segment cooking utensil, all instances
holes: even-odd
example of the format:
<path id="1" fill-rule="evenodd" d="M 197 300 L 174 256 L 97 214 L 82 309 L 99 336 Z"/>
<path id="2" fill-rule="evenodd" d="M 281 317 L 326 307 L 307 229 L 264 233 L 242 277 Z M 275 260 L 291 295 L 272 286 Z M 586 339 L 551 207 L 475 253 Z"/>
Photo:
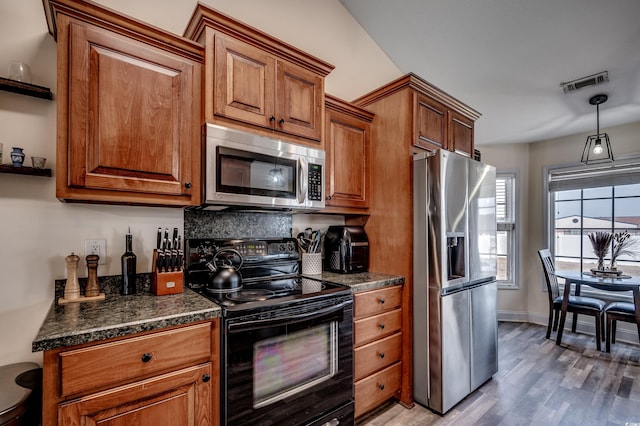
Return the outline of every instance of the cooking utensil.
<path id="1" fill-rule="evenodd" d="M 207 286 L 207 291 L 215 293 L 223 293 L 240 290 L 242 287 L 242 277 L 239 271 L 243 264 L 243 257 L 239 252 L 233 249 L 221 249 L 216 253 L 211 261 L 206 263 L 206 267 L 210 270 L 209 279 Z M 219 261 L 219 257 L 224 254 L 226 256 L 231 253 L 232 257 L 239 259 L 239 263 L 236 267 L 228 257 Z"/>
<path id="2" fill-rule="evenodd" d="M 178 229 L 179 228 L 175 227 L 173 229 L 173 233 L 172 237 L 173 245 L 174 249 L 177 249 L 177 245 Z"/>
<path id="3" fill-rule="evenodd" d="M 156 248 L 158 251 L 161 247 L 162 237 L 162 228 L 159 227 L 158 229 L 157 236 L 157 244 Z"/>

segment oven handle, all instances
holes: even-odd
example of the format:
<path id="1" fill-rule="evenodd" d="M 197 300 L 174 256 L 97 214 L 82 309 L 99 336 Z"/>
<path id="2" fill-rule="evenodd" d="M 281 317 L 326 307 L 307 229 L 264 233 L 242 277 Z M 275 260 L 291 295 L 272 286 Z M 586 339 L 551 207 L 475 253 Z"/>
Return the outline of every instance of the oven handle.
<path id="1" fill-rule="evenodd" d="M 286 325 L 315 319 L 341 310 L 347 306 L 353 304 L 352 299 L 339 304 L 318 310 L 306 313 L 287 316 L 271 319 L 257 320 L 228 324 L 228 329 L 229 333 L 236 333 L 283 325 Z"/>

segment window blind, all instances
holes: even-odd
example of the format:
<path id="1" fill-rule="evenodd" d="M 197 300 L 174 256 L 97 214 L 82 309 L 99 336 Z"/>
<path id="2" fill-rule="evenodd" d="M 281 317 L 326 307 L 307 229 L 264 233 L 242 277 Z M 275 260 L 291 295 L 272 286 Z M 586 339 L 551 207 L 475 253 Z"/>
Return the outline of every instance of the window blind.
<path id="1" fill-rule="evenodd" d="M 559 191 L 611 186 L 627 185 L 640 183 L 640 158 L 634 161 L 614 164 L 594 166 L 590 167 L 584 166 L 550 169 L 548 179 L 548 191 Z"/>
<path id="2" fill-rule="evenodd" d="M 514 178 L 511 176 L 497 176 L 496 181 L 496 218 L 497 222 L 514 222 L 513 213 L 513 182 Z"/>

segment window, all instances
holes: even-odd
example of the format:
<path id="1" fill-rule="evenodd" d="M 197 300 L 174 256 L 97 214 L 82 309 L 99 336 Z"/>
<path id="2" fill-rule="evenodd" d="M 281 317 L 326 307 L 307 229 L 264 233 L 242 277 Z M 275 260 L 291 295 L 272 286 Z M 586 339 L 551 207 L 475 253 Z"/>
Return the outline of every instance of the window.
<path id="1" fill-rule="evenodd" d="M 516 172 L 508 173 L 498 172 L 496 175 L 496 209 L 497 231 L 497 277 L 498 283 L 501 288 L 517 288 L 517 258 L 516 260 L 517 246 L 516 201 L 515 199 L 517 180 Z"/>
<path id="2" fill-rule="evenodd" d="M 626 231 L 630 233 L 632 238 L 638 240 L 636 251 L 638 256 L 624 255 L 618 258 L 617 263 L 618 268 L 631 275 L 640 275 L 640 164 L 637 159 L 608 166 L 569 168 L 548 170 L 549 207 L 549 230 L 550 248 L 555 258 L 556 269 L 588 272 L 596 266 L 597 261 L 587 234 L 598 231 L 617 232 Z M 607 260 L 611 258 L 605 257 L 605 266 L 609 266 Z"/>

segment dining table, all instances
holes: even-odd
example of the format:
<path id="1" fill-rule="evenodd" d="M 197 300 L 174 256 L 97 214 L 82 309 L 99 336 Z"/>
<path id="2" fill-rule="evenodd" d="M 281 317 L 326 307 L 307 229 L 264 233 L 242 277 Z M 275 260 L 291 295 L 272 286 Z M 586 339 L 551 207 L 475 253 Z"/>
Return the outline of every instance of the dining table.
<path id="1" fill-rule="evenodd" d="M 565 280 L 561 312 L 556 341 L 556 344 L 560 345 L 566 318 L 567 308 L 572 284 L 576 284 L 576 295 L 580 295 L 580 287 L 584 285 L 601 290 L 612 292 L 620 292 L 631 291 L 635 308 L 636 325 L 640 337 L 640 276 L 634 276 L 622 274 L 618 275 L 610 274 L 602 275 L 589 272 L 582 272 L 567 270 L 556 270 L 554 275 Z"/>

